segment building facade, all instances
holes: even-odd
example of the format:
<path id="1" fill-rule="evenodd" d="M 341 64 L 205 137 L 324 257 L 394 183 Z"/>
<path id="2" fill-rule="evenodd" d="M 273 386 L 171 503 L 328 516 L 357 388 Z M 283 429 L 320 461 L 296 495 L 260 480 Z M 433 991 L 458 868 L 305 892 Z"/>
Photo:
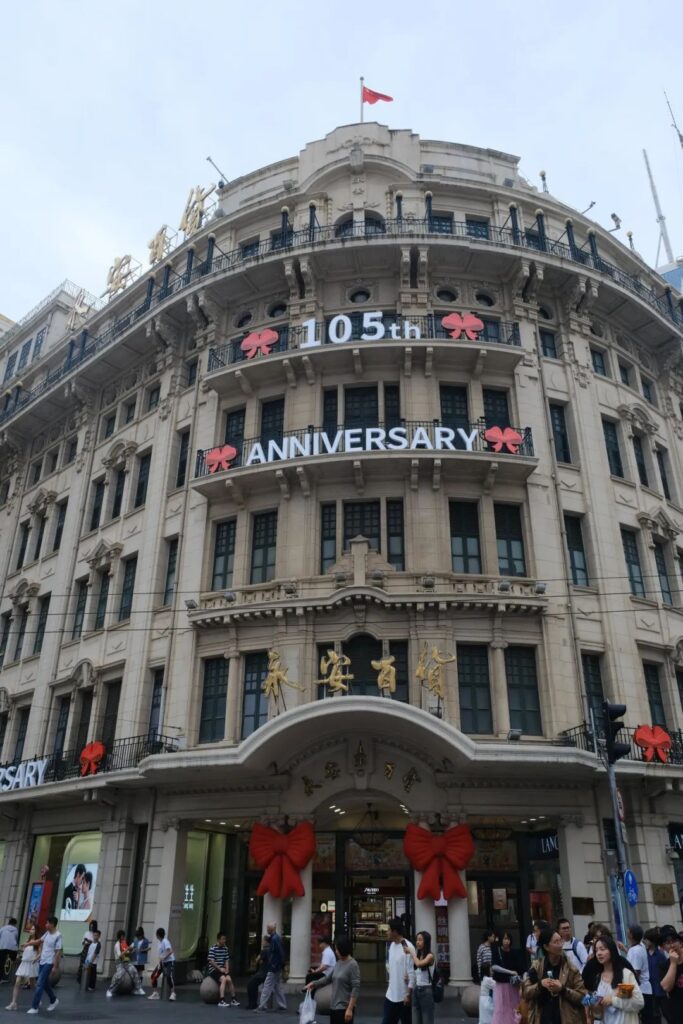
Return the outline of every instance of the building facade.
<path id="1" fill-rule="evenodd" d="M 602 699 L 624 702 L 631 753 L 618 764 L 629 862 L 640 883 L 640 922 L 681 921 L 683 834 L 683 310 L 680 297 L 613 236 L 521 178 L 516 157 L 362 123 L 339 128 L 300 153 L 219 188 L 211 214 L 185 220 L 186 237 L 103 304 L 66 283 L 0 339 L 0 652 L 0 914 L 39 915 L 56 907 L 71 954 L 91 913 L 107 936 L 119 928 L 167 926 L 180 959 L 192 964 L 220 924 L 227 929 L 239 971 L 247 969 L 266 921 L 278 920 L 290 945 L 290 978 L 300 983 L 311 959 L 311 936 L 349 929 L 367 981 L 383 976 L 385 920 L 395 912 L 435 934 L 454 986 L 468 983 L 473 950 L 485 926 L 508 927 L 522 945 L 532 917 L 570 916 L 579 935 L 589 919 L 610 919 L 615 833 L 600 745 Z M 421 875 L 406 859 L 402 839 L 409 821 L 436 833 L 466 822 L 476 851 L 462 873 L 467 898 L 417 898 Z M 303 820 L 314 823 L 316 855 L 301 871 L 304 896 L 282 899 L 257 893 L 262 871 L 249 854 L 250 829 L 258 821 L 285 832 Z"/>

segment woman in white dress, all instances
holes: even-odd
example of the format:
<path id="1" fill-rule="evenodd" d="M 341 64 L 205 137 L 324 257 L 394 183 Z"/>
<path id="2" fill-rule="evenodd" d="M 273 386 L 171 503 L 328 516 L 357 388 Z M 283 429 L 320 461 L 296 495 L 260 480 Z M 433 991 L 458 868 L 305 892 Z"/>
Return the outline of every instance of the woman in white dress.
<path id="1" fill-rule="evenodd" d="M 627 960 L 621 956 L 614 940 L 610 937 L 603 936 L 595 942 L 595 955 L 601 967 L 601 972 L 595 992 L 600 1000 L 603 1024 L 639 1024 L 639 1012 L 644 1008 L 644 999 L 639 986 Z"/>
<path id="2" fill-rule="evenodd" d="M 29 938 L 23 946 L 22 957 L 16 972 L 11 1004 L 6 1007 L 7 1010 L 18 1010 L 17 1000 L 20 989 L 26 986 L 33 987 L 33 983 L 38 976 L 40 949 L 42 942 L 36 926 L 32 925 L 29 931 Z"/>

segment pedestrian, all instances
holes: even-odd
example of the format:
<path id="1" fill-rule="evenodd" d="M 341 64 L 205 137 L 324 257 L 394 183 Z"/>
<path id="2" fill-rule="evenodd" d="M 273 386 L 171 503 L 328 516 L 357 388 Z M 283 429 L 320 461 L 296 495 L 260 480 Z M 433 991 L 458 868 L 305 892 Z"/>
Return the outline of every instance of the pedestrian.
<path id="1" fill-rule="evenodd" d="M 101 932 L 96 928 L 92 929 L 93 938 L 88 947 L 86 954 L 84 966 L 86 972 L 87 986 L 87 991 L 93 992 L 96 988 L 97 969 L 97 965 L 101 950 Z"/>
<path id="2" fill-rule="evenodd" d="M 661 948 L 661 936 L 658 928 L 653 928 L 646 931 L 643 938 L 648 952 L 650 982 L 653 994 L 653 1020 L 658 1024 L 662 1015 L 662 1002 L 668 998 L 661 985 L 661 975 L 668 970 L 669 962 L 667 957 Z"/>
<path id="3" fill-rule="evenodd" d="M 521 951 L 513 949 L 513 939 L 510 932 L 506 931 L 502 934 L 500 944 L 493 948 L 493 958 L 491 966 L 491 976 L 496 982 L 494 1002 L 493 1024 L 508 1024 L 512 1021 L 520 1000 L 519 988 L 525 968 Z"/>
<path id="4" fill-rule="evenodd" d="M 235 996 L 235 989 L 230 974 L 230 957 L 225 933 L 219 931 L 216 944 L 208 950 L 208 975 L 214 979 L 219 986 L 219 1006 L 223 1007 L 227 1006 L 236 1007 L 240 1005 Z M 229 1003 L 225 999 L 226 988 L 229 996 Z"/>
<path id="5" fill-rule="evenodd" d="M 132 946 L 132 962 L 142 980 L 147 962 L 151 943 L 146 937 L 142 927 L 138 927 L 135 932 L 135 937 Z"/>
<path id="6" fill-rule="evenodd" d="M 53 969 L 58 968 L 61 959 L 63 946 L 61 934 L 58 930 L 58 919 L 52 915 L 47 918 L 45 933 L 42 937 L 42 943 L 39 961 L 39 969 L 35 992 L 31 1007 L 26 1013 L 31 1014 L 38 1014 L 44 991 L 48 995 L 49 1003 L 47 1010 L 54 1011 L 58 1005 L 59 1001 L 50 983 L 50 975 Z"/>
<path id="7" fill-rule="evenodd" d="M 601 968 L 594 993 L 599 999 L 597 1004 L 602 1012 L 603 1024 L 638 1024 L 639 1014 L 644 1006 L 644 999 L 635 975 L 628 962 L 621 954 L 614 939 L 604 935 L 595 942 L 595 957 Z"/>
<path id="8" fill-rule="evenodd" d="M 412 996 L 415 985 L 415 970 L 412 955 L 416 952 L 414 946 L 405 939 L 404 930 L 405 926 L 401 918 L 393 917 L 388 922 L 387 976 L 388 983 L 384 1001 L 383 1024 L 411 1024 L 411 1012 Z"/>
<path id="9" fill-rule="evenodd" d="M 247 983 L 247 988 L 248 1002 L 247 1009 L 254 1011 L 258 1006 L 258 990 L 260 985 L 265 982 L 265 979 L 268 972 L 268 967 L 270 947 L 270 935 L 266 934 L 262 938 L 262 946 L 256 964 L 255 972 L 252 974 Z"/>
<path id="10" fill-rule="evenodd" d="M 582 972 L 582 977 L 586 987 L 589 992 L 593 992 L 596 988 L 601 970 L 600 963 L 596 957 L 596 944 L 600 938 L 612 938 L 611 931 L 604 925 L 597 923 L 593 925 L 592 934 L 593 936 L 590 944 L 588 961 Z"/>
<path id="11" fill-rule="evenodd" d="M 643 940 L 644 930 L 640 925 L 632 924 L 628 928 L 629 947 L 626 957 L 636 978 L 644 999 L 644 1005 L 642 1013 L 642 1024 L 653 1024 L 654 1000 L 652 986 L 650 980 L 648 950 Z"/>
<path id="12" fill-rule="evenodd" d="M 156 931 L 156 936 L 158 943 L 159 969 L 152 974 L 152 992 L 148 998 L 157 1001 L 160 997 L 157 989 L 158 979 L 161 974 L 170 989 L 169 1000 L 176 1001 L 176 996 L 174 980 L 175 956 L 170 940 L 166 936 L 165 929 L 160 927 Z"/>
<path id="13" fill-rule="evenodd" d="M 89 924 L 87 929 L 82 938 L 82 947 L 79 959 L 79 964 L 76 975 L 76 980 L 79 985 L 82 979 L 83 968 L 89 946 L 93 940 L 94 932 L 98 930 L 98 926 L 97 921 L 93 920 Z"/>
<path id="14" fill-rule="evenodd" d="M 529 959 L 529 963 L 533 962 L 536 958 L 538 945 L 535 930 L 534 931 L 536 922 L 532 920 L 532 928 L 526 940 L 526 951 Z"/>
<path id="15" fill-rule="evenodd" d="M 11 1002 L 5 1009 L 10 1010 L 17 1010 L 18 1006 L 17 1002 L 20 989 L 24 986 L 31 987 L 31 983 L 38 977 L 41 940 L 38 925 L 31 925 L 28 934 L 28 940 L 24 943 L 21 960 L 17 969 Z"/>
<path id="16" fill-rule="evenodd" d="M 563 940 L 563 952 L 571 964 L 581 973 L 585 967 L 588 960 L 588 954 L 585 946 L 583 942 L 574 936 L 572 927 L 570 921 L 565 918 L 559 918 L 557 925 L 557 930 Z"/>
<path id="17" fill-rule="evenodd" d="M 434 1018 L 434 1003 L 432 983 L 434 973 L 436 969 L 435 957 L 431 950 L 431 934 L 424 930 L 417 933 L 415 941 L 415 951 L 410 955 L 415 969 L 415 986 L 413 990 L 413 996 L 412 1007 L 415 1013 L 415 1024 L 433 1024 Z"/>
<path id="18" fill-rule="evenodd" d="M 329 975 L 334 968 L 337 961 L 332 946 L 332 941 L 330 935 L 324 935 L 318 939 L 318 945 L 320 958 L 319 963 L 312 965 L 305 979 L 306 986 L 311 982 L 322 978 Z"/>
<path id="19" fill-rule="evenodd" d="M 479 981 L 485 976 L 483 969 L 486 965 L 489 969 L 489 977 L 493 956 L 493 948 L 497 940 L 497 936 L 495 932 L 492 928 L 487 928 L 483 934 L 481 943 L 477 949 L 476 956 L 476 968 Z"/>
<path id="20" fill-rule="evenodd" d="M 129 976 L 133 985 L 133 994 L 139 996 L 145 996 L 140 976 L 130 961 L 131 951 L 126 939 L 125 930 L 117 931 L 114 949 L 115 971 L 106 993 L 106 998 L 111 998 L 119 988 L 125 975 Z"/>
<path id="21" fill-rule="evenodd" d="M 548 927 L 539 932 L 537 956 L 522 985 L 522 994 L 529 1006 L 529 1024 L 585 1024 L 585 1015 L 582 1003 L 586 990 L 580 974 L 563 953 L 563 939 L 554 929 Z"/>
<path id="22" fill-rule="evenodd" d="M 485 962 L 482 969 L 484 973 L 480 982 L 479 1011 L 479 1024 L 492 1024 L 494 1010 L 494 1006 L 496 983 L 490 975 L 490 965 Z"/>
<path id="23" fill-rule="evenodd" d="M 19 941 L 19 935 L 16 918 L 10 917 L 7 924 L 0 928 L 0 984 L 9 984 L 9 978 L 17 956 Z"/>
<path id="24" fill-rule="evenodd" d="M 353 1021 L 356 1007 L 360 992 L 360 971 L 358 963 L 351 955 L 351 941 L 347 935 L 339 935 L 336 940 L 337 959 L 331 972 L 318 979 L 307 984 L 306 989 L 314 992 L 328 985 L 332 985 L 330 1004 L 330 1024 L 349 1024 Z"/>
<path id="25" fill-rule="evenodd" d="M 267 931 L 270 937 L 270 949 L 268 967 L 262 990 L 259 1004 L 257 1009 L 262 1012 L 266 1010 L 269 1000 L 272 994 L 278 1009 L 286 1010 L 287 1006 L 285 993 L 282 981 L 282 974 L 285 964 L 285 954 L 282 940 L 277 931 L 276 924 L 271 922 L 267 926 Z"/>
<path id="26" fill-rule="evenodd" d="M 659 929 L 663 951 L 668 955 L 668 962 L 665 968 L 660 968 L 661 976 L 661 986 L 667 997 L 662 1003 L 662 1013 L 668 1024 L 679 1024 L 683 1019 L 683 933 L 677 933 L 674 927 L 670 925 L 666 925 Z"/>

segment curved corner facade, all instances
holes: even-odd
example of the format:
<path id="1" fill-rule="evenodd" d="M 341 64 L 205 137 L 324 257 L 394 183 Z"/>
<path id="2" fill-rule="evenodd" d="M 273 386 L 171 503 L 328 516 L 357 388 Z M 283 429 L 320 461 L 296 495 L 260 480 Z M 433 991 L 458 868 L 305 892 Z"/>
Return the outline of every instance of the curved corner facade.
<path id="1" fill-rule="evenodd" d="M 590 920 L 612 917 L 608 877 L 615 840 L 601 746 L 601 701 L 624 702 L 631 752 L 618 766 L 629 861 L 640 882 L 640 922 L 681 921 L 683 733 L 683 311 L 679 295 L 611 235 L 523 180 L 514 157 L 365 124 L 340 127 L 298 154 L 221 188 L 212 216 L 168 256 L 103 306 L 67 283 L 0 338 L 4 391 L 0 399 L 0 872 L 0 915 L 58 907 L 69 952 L 79 951 L 83 922 L 92 911 L 107 936 L 121 926 L 168 927 L 180 959 L 190 964 L 221 924 L 241 972 L 257 952 L 265 920 L 279 921 L 290 945 L 290 977 L 298 984 L 310 963 L 311 935 L 348 928 L 366 980 L 382 978 L 384 921 L 395 912 L 435 934 L 454 986 L 468 982 L 471 947 L 486 924 L 510 928 L 522 943 L 533 917 L 571 916 L 578 935 Z M 437 830 L 467 821 L 477 850 L 464 875 L 468 900 L 422 901 L 401 841 L 409 820 Z M 302 874 L 306 896 L 289 901 L 257 896 L 260 872 L 247 854 L 250 826 L 257 821 L 284 827 L 312 820 L 318 852 Z M 90 906 L 63 907 L 77 866 L 91 872 Z M 644 742 L 642 725 L 666 730 L 670 747 Z"/>

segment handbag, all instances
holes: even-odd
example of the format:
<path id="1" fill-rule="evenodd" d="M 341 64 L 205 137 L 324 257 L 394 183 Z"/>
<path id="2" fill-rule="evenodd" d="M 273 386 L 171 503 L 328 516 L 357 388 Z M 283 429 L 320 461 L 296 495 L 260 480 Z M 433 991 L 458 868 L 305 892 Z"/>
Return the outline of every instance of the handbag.
<path id="1" fill-rule="evenodd" d="M 304 999 L 299 1008 L 299 1024 L 315 1024 L 316 1002 L 310 991 L 307 991 Z"/>
<path id="2" fill-rule="evenodd" d="M 438 968 L 435 969 L 429 973 L 432 989 L 433 1001 L 436 1005 L 443 1001 L 444 993 L 444 981 Z"/>

